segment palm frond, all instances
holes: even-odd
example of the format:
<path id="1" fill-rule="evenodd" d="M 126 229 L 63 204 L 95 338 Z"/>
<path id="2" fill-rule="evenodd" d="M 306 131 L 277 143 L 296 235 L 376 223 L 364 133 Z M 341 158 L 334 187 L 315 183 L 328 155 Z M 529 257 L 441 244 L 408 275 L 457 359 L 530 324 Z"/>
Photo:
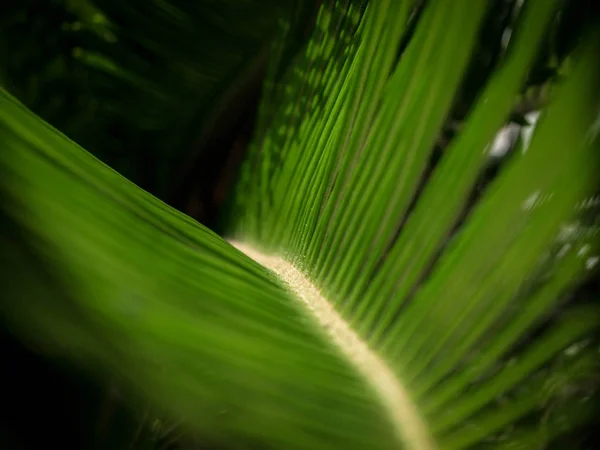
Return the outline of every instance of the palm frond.
<path id="1" fill-rule="evenodd" d="M 335 30 L 344 23 L 328 20 L 337 13 L 324 8 L 321 18 L 325 35 L 353 35 L 345 53 L 325 53 L 322 63 L 309 42 L 306 61 L 294 69 L 303 76 L 285 89 L 298 92 L 318 107 L 291 100 L 287 104 L 292 114 L 283 115 L 264 138 L 260 135 L 243 170 L 231 233 L 237 241 L 246 242 L 267 253 L 278 253 L 304 271 L 369 344 L 392 366 L 444 447 L 465 448 L 514 423 L 540 406 L 540 397 L 524 379 L 558 357 L 566 347 L 598 330 L 598 306 L 586 303 L 566 310 L 556 324 L 547 320 L 566 290 L 588 275 L 598 249 L 598 240 L 589 236 L 560 244 L 556 241 L 562 226 L 577 216 L 576 205 L 596 192 L 598 137 L 590 138 L 589 129 L 598 117 L 597 64 L 592 60 L 598 37 L 592 36 L 573 67 L 562 68 L 567 81 L 557 86 L 529 147 L 513 157 L 473 205 L 469 204 L 472 192 L 489 158 L 486 147 L 510 114 L 559 2 L 529 1 L 521 13 L 508 50 L 482 90 L 460 132 L 446 148 L 430 174 L 426 174 L 440 129 L 447 117 L 486 12 L 483 3 L 438 2 L 427 7 L 408 46 L 395 64 L 397 47 L 404 30 L 407 3 L 370 2 L 356 31 L 349 25 L 343 33 Z M 516 353 L 511 352 L 518 340 L 540 322 L 551 323 L 541 336 Z M 501 407 L 495 404 L 496 397 L 523 388 L 530 396 Z M 518 363 L 487 377 L 479 378 L 495 366 L 515 359 Z M 313 81 L 320 74 L 323 80 L 315 91 Z M 335 65 L 346 69 L 328 72 Z M 319 35 L 324 51 L 330 51 Z"/>
<path id="2" fill-rule="evenodd" d="M 155 411 L 211 444 L 242 448 L 331 449 L 523 447 L 560 441 L 594 418 L 597 390 L 599 307 L 579 287 L 596 269 L 599 249 L 598 226 L 582 209 L 593 206 L 597 190 L 600 33 L 588 29 L 573 52 L 563 56 L 555 78 L 544 79 L 545 99 L 531 142 L 521 144 L 503 161 L 492 179 L 479 184 L 489 165 L 489 145 L 522 100 L 542 45 L 562 2 L 530 0 L 519 10 L 509 46 L 499 54 L 496 68 L 464 105 L 460 100 L 488 15 L 497 13 L 485 2 L 446 0 L 431 2 L 372 0 L 368 2 L 324 1 L 311 38 L 298 54 L 286 40 L 272 59 L 253 140 L 230 208 L 228 238 L 247 254 L 123 178 L 43 121 L 3 89 L 0 98 L 0 226 L 2 315 L 14 332 L 43 351 L 116 378 L 133 398 L 147 399 Z M 126 38 L 127 29 L 152 52 L 166 54 L 168 45 L 154 35 L 187 29 L 174 0 L 170 4 L 135 2 L 126 7 L 107 1 L 101 5 Z M 88 63 L 142 90 L 165 75 L 122 70 L 125 61 L 112 65 L 84 51 Z M 405 408 L 395 417 L 380 382 L 391 378 Z M 174 61 L 194 59 L 181 34 Z M 446 145 L 439 139 L 455 116 L 461 120 Z M 217 24 L 223 20 L 223 10 L 216 6 L 207 13 Z M 317 307 L 329 310 L 331 321 L 314 320 Z M 135 27 L 130 7 L 148 14 Z M 252 34 L 254 29 L 224 29 L 233 36 Z M 344 346 L 344 338 L 358 343 L 354 350 Z M 279 32 L 296 43 L 284 24 Z M 96 13 L 75 8 L 83 18 Z"/>

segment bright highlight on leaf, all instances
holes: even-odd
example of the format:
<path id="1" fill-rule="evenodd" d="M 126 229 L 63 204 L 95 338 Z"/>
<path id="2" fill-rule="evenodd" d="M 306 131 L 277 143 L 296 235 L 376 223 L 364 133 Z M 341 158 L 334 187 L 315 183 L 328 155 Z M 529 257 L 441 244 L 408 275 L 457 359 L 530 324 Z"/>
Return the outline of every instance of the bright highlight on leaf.
<path id="1" fill-rule="evenodd" d="M 333 342 L 364 377 L 379 397 L 389 415 L 393 425 L 396 429 L 400 439 L 406 441 L 410 447 L 424 450 L 433 448 L 429 434 L 409 395 L 385 363 L 378 358 L 339 315 L 331 305 L 300 271 L 280 258 L 265 255 L 246 245 L 232 242 L 234 246 L 264 266 L 271 270 L 283 280 L 291 291 L 304 305 L 309 310 L 320 327 L 324 329 Z"/>
<path id="2" fill-rule="evenodd" d="M 584 32 L 577 48 L 559 68 L 560 76 L 549 84 L 549 101 L 541 107 L 534 132 L 514 143 L 522 148 L 490 163 L 489 148 L 514 111 L 561 1 L 529 0 L 519 10 L 506 49 L 448 142 L 439 139 L 455 116 L 491 8 L 487 2 L 468 0 L 411 1 L 379 0 L 363 1 L 323 1 L 312 36 L 298 54 L 289 59 L 289 27 L 284 23 L 272 53 L 255 132 L 228 211 L 227 241 L 139 189 L 35 116 L 3 89 L 0 98 L 0 234 L 2 313 L 15 333 L 49 353 L 118 379 L 132 397 L 145 400 L 207 442 L 238 448 L 303 449 L 409 449 L 530 448 L 545 446 L 580 429 L 594 417 L 598 391 L 600 308 L 576 289 L 597 269 L 600 243 L 593 217 L 600 163 L 597 127 L 600 108 L 600 34 L 593 30 Z M 97 67 L 128 78 L 128 71 L 97 56 Z M 482 180 L 492 164 L 499 164 L 494 178 Z"/>

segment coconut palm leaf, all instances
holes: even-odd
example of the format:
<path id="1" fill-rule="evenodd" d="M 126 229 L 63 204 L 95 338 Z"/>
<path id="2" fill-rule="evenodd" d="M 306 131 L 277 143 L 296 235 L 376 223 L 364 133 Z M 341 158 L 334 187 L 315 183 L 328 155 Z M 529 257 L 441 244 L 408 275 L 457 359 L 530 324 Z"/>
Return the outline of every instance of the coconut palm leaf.
<path id="1" fill-rule="evenodd" d="M 439 137 L 458 106 L 483 27 L 493 10 L 484 2 L 445 0 L 424 3 L 372 0 L 368 2 L 323 2 L 312 37 L 295 57 L 274 59 L 266 83 L 256 130 L 228 211 L 226 240 L 132 184 L 33 114 L 5 90 L 0 98 L 0 166 L 3 314 L 14 333 L 43 351 L 118 380 L 132 399 L 146 401 L 209 445 L 238 448 L 335 449 L 531 448 L 561 441 L 594 419 L 597 390 L 599 307 L 580 286 L 597 268 L 599 244 L 593 216 L 597 190 L 600 33 L 585 29 L 577 46 L 563 58 L 530 142 L 520 142 L 491 180 L 479 184 L 490 160 L 488 145 L 512 114 L 550 26 L 561 6 L 560 1 L 530 0 L 516 14 L 512 39 L 490 76 L 484 80 L 454 137 L 440 148 Z"/>

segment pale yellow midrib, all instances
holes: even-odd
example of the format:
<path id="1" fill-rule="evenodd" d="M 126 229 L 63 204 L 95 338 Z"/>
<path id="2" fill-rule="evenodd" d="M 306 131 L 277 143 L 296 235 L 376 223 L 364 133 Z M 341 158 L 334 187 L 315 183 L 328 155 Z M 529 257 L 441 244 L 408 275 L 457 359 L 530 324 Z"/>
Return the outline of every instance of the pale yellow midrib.
<path id="1" fill-rule="evenodd" d="M 323 327 L 334 343 L 372 387 L 377 394 L 405 448 L 416 450 L 434 450 L 435 446 L 425 424 L 407 391 L 385 362 L 363 342 L 314 285 L 294 266 L 278 256 L 266 255 L 246 244 L 236 241 L 229 241 L 232 245 L 260 264 L 274 272 L 287 284 L 289 288 L 312 314 L 318 323 Z"/>

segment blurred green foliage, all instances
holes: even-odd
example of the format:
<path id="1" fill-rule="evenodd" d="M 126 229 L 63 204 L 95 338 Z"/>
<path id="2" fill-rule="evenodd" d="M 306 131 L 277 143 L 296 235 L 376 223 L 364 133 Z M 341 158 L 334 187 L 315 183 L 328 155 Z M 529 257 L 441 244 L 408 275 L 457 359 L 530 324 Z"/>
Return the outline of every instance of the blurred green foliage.
<path id="1" fill-rule="evenodd" d="M 57 0 L 6 0 L 0 7 L 0 83 L 31 109 L 114 169 L 159 197 L 167 200 L 186 177 L 197 178 L 189 166 L 199 155 L 205 158 L 204 174 L 218 173 L 213 160 L 228 149 L 207 146 L 213 133 L 230 135 L 241 110 L 252 108 L 269 60 L 273 70 L 281 71 L 298 50 L 310 28 L 316 5 L 314 1 L 280 0 L 187 1 Z M 173 424 L 163 424 L 144 407 L 132 412 L 114 393 L 115 386 L 103 384 L 66 364 L 55 367 L 3 332 L 2 339 L 9 388 L 3 405 L 0 448 L 33 449 L 47 443 L 65 448 L 154 448 L 164 450 L 189 439 L 180 436 Z M 22 381 L 33 376 L 30 386 Z"/>
<path id="2" fill-rule="evenodd" d="M 292 39 L 298 39 L 305 30 L 314 9 L 314 2 L 290 0 L 228 0 L 222 1 L 146 0 L 50 0 L 42 2 L 33 0 L 3 2 L 0 20 L 0 79 L 3 85 L 35 112 L 106 163 L 160 198 L 167 198 L 191 158 L 203 149 L 203 144 L 217 119 L 224 115 L 233 115 L 249 101 L 243 90 L 259 88 L 273 38 L 282 24 L 291 27 Z"/>

